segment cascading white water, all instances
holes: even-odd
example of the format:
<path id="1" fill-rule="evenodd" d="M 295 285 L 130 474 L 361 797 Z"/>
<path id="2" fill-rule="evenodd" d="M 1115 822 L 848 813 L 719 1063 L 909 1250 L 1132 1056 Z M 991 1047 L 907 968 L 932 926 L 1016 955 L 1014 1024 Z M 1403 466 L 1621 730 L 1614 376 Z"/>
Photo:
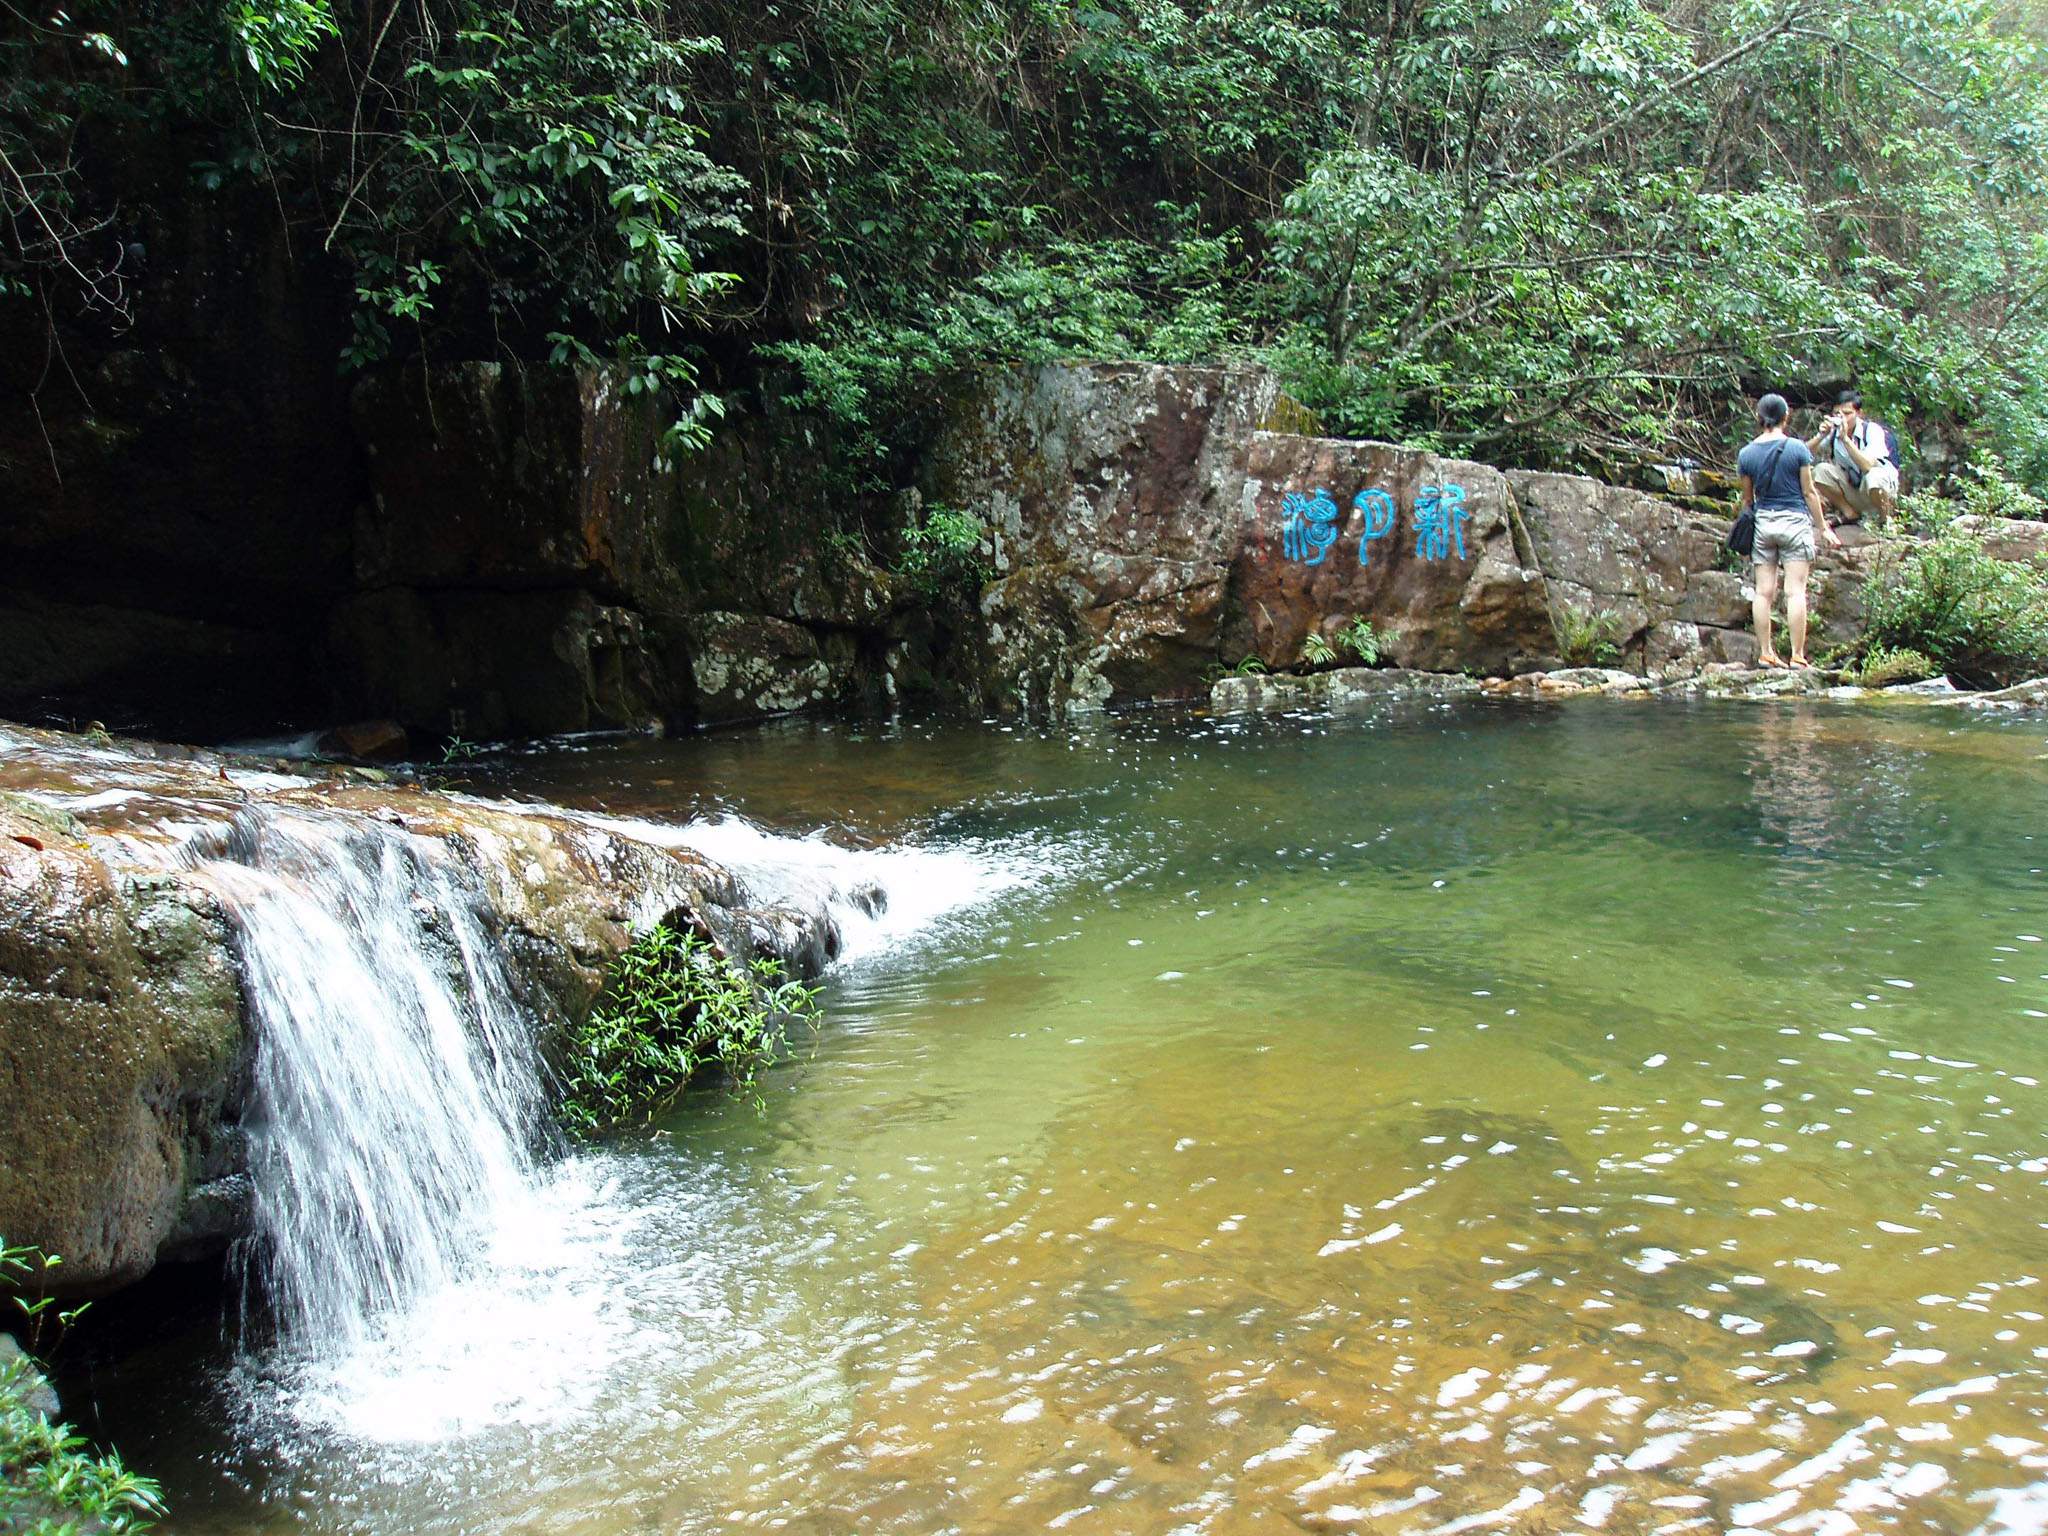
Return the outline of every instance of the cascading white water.
<path id="1" fill-rule="evenodd" d="M 663 1326 L 641 1308 L 674 1317 L 694 1306 L 673 1253 L 636 1254 L 637 1232 L 675 1221 L 673 1194 L 656 1206 L 629 1192 L 631 1163 L 602 1152 L 544 1161 L 546 1094 L 533 1031 L 490 933 L 482 880 L 441 842 L 363 818 L 268 810 L 247 812 L 225 836 L 190 851 L 232 918 L 257 1043 L 248 1121 L 256 1229 L 250 1270 L 278 1320 L 281 1348 L 251 1357 L 240 1374 L 248 1423 L 267 1434 L 332 1433 L 385 1442 L 437 1440 L 498 1424 L 554 1422 L 583 1410 L 627 1359 L 660 1347 Z M 1043 874 L 1028 861 L 970 849 L 848 851 L 817 839 L 776 838 L 738 820 L 684 826 L 587 819 L 654 843 L 694 847 L 734 869 L 753 904 L 789 904 L 828 914 L 844 934 L 843 958 L 874 955 L 954 910 Z M 638 1284 L 621 1270 L 650 1265 Z"/>
<path id="2" fill-rule="evenodd" d="M 286 1341 L 315 1353 L 361 1342 L 380 1316 L 452 1282 L 473 1264 L 488 1235 L 532 1188 L 532 1141 L 541 1123 L 541 1076 L 529 1026 L 512 1004 L 513 989 L 484 926 L 473 878 L 438 844 L 371 821 L 247 815 L 235 825 L 220 856 L 202 866 L 232 916 L 257 1042 L 248 1125 L 255 1206 L 255 1268 Z"/>

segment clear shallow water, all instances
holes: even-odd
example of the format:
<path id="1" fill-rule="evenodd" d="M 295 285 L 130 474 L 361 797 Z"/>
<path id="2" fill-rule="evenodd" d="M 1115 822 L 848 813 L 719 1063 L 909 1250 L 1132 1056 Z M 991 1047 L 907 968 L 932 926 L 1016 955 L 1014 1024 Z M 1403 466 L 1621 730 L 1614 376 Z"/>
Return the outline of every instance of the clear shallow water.
<path id="1" fill-rule="evenodd" d="M 653 1132 L 557 1168 L 486 1288 L 439 1297 L 324 1374 L 238 1367 L 211 1327 L 92 1371 L 108 1434 L 169 1487 L 177 1532 L 334 1531 L 1644 1531 L 2043 1531 L 2048 1509 L 2048 727 L 1797 705 L 1701 709 L 1588 701 L 1568 709 L 1408 708 L 1339 720 L 1224 722 L 1145 716 L 1067 734 L 794 726 L 666 744 L 597 745 L 478 770 L 478 785 L 642 819 L 738 810 L 784 832 L 829 824 L 846 843 L 917 842 L 929 863 L 902 870 L 908 900 L 965 860 L 988 892 L 834 974 L 816 1056 L 775 1080 L 767 1112 L 698 1094 Z"/>

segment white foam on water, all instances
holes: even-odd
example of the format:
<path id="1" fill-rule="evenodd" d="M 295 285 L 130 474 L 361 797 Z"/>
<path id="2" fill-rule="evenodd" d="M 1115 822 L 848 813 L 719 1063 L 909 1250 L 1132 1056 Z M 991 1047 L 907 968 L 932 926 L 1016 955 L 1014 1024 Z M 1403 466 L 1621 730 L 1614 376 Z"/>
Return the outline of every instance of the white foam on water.
<path id="1" fill-rule="evenodd" d="M 903 844 L 871 849 L 847 849 L 819 835 L 791 837 L 772 834 L 737 816 L 679 824 L 586 815 L 582 819 L 654 845 L 691 849 L 724 866 L 739 880 L 750 906 L 784 905 L 830 917 L 841 931 L 840 964 L 869 960 L 929 934 L 945 919 L 981 906 L 998 896 L 1053 879 L 1059 867 L 1047 851 L 970 842 L 939 846 Z"/>

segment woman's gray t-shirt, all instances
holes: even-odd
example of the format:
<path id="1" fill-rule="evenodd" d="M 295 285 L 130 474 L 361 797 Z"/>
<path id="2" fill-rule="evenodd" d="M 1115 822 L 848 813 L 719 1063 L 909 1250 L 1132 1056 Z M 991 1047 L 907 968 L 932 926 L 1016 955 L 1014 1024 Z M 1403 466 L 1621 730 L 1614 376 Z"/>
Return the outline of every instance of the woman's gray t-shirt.
<path id="1" fill-rule="evenodd" d="M 1773 439 L 1759 438 L 1742 450 L 1738 460 L 1738 471 L 1749 478 L 1754 489 L 1754 507 L 1759 512 L 1790 512 L 1805 516 L 1808 512 L 1801 485 L 1801 470 L 1815 462 L 1805 442 L 1789 437 Z M 1765 484 L 1766 469 L 1769 473 L 1769 483 Z"/>

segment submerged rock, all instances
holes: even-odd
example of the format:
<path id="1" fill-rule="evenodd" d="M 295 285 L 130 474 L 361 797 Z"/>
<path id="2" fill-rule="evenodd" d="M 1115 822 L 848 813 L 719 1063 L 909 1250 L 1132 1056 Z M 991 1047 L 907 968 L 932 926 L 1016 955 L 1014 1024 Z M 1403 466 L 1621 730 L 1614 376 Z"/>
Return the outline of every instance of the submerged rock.
<path id="1" fill-rule="evenodd" d="M 315 741 L 315 750 L 322 756 L 372 761 L 401 761 L 410 754 L 409 736 L 404 727 L 394 720 L 382 719 L 356 722 L 332 728 L 320 734 Z"/>
<path id="2" fill-rule="evenodd" d="M 1991 706 L 2008 706 L 2048 705 L 2048 676 L 2025 682 L 2003 689 L 1972 696 L 1970 700 L 1973 704 Z"/>
<path id="3" fill-rule="evenodd" d="M 1458 673 L 1441 673 L 1402 668 L 1380 669 L 1354 668 L 1307 674 L 1242 674 L 1220 678 L 1211 689 L 1210 706 L 1213 713 L 1281 712 L 1304 708 L 1339 708 L 1398 697 L 1449 697 L 1479 693 L 1481 685 L 1477 679 Z"/>

